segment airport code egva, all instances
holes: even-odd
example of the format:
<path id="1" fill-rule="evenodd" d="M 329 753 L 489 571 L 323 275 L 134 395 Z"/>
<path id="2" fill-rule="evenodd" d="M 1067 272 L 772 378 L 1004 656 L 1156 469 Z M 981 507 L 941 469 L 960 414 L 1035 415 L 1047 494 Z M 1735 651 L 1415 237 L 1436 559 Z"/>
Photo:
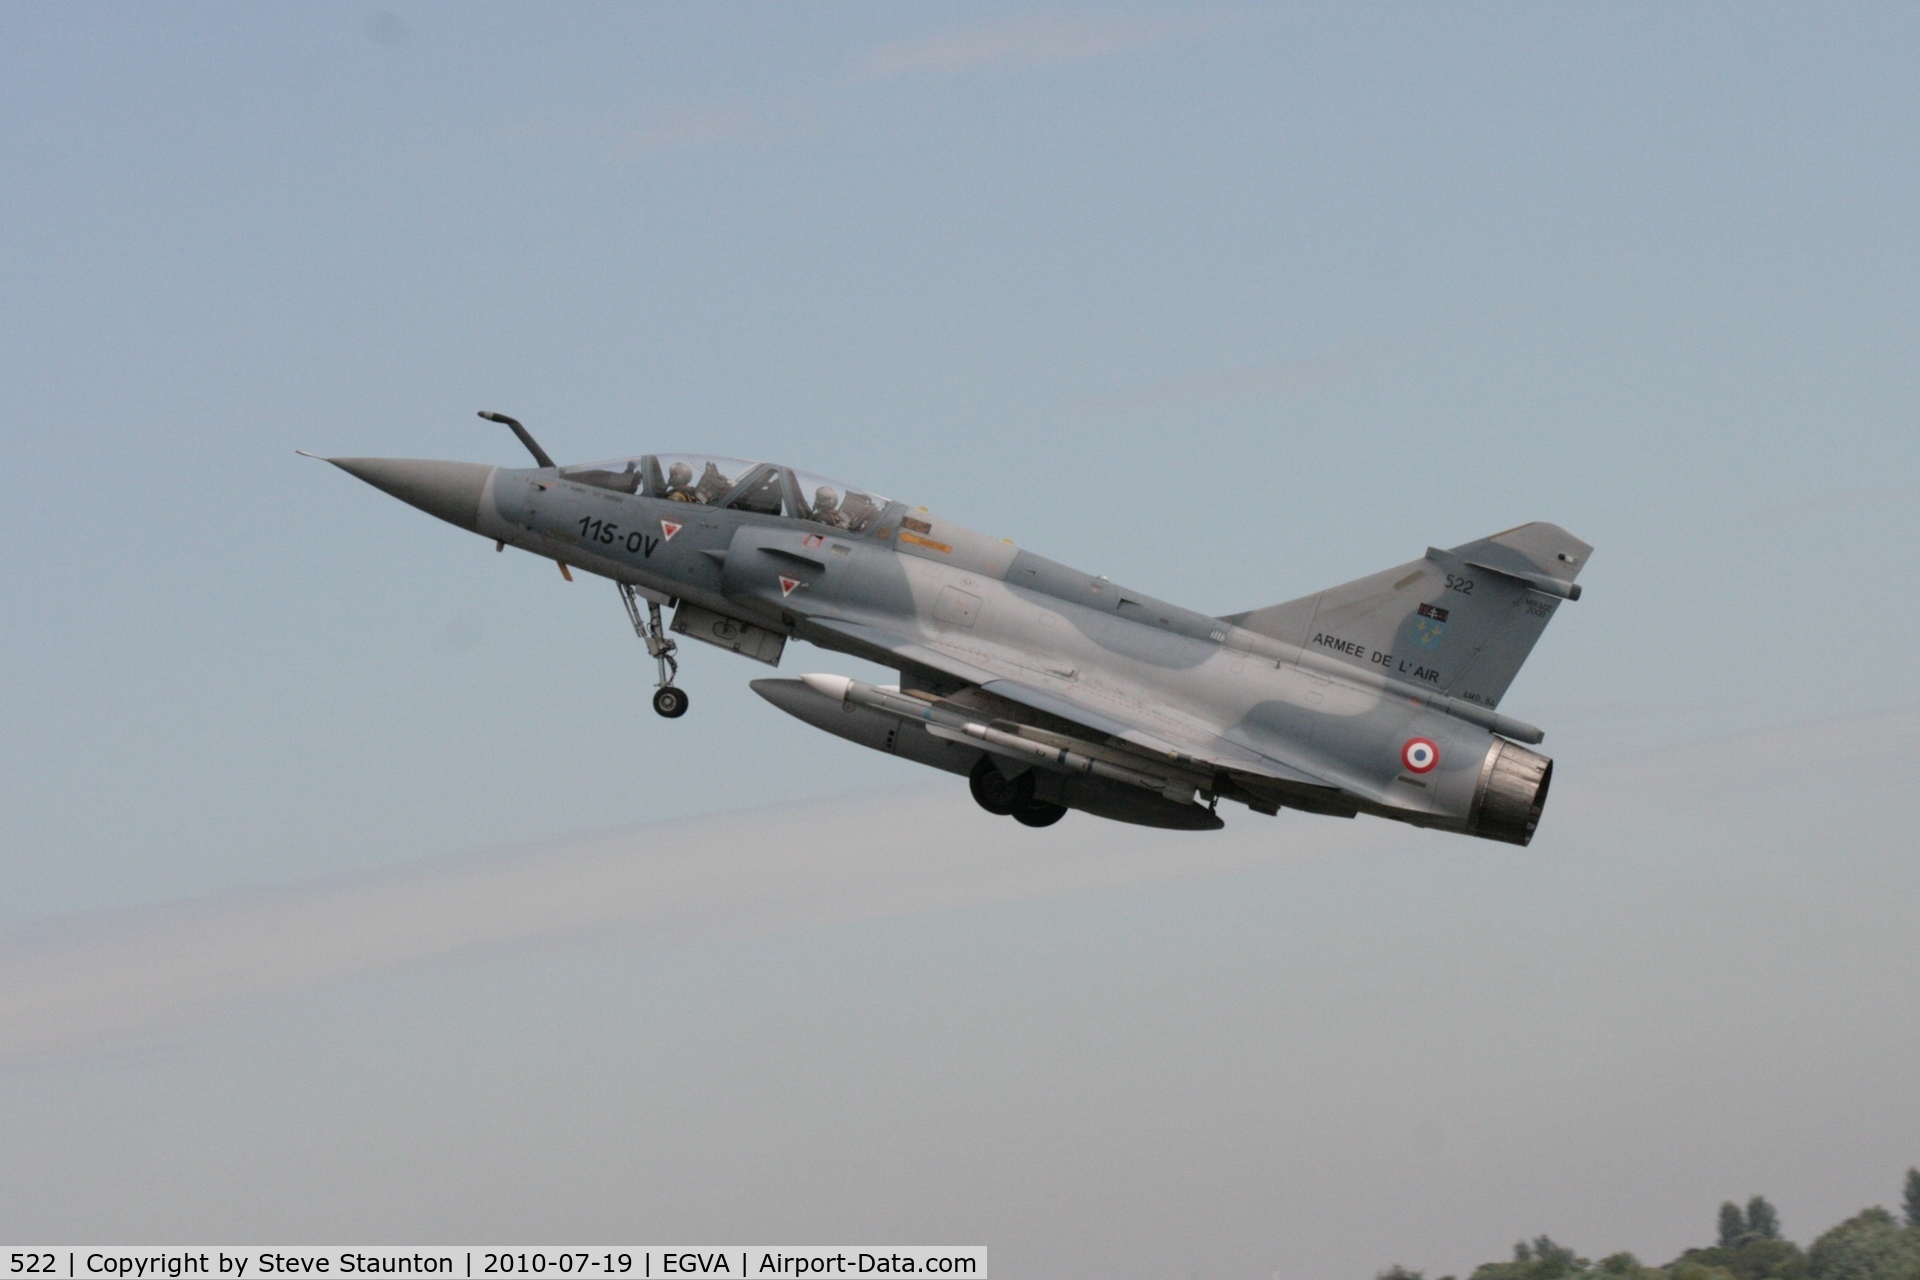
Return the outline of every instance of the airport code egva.
<path id="1" fill-rule="evenodd" d="M 513 1248 L 497 1247 L 177 1247 L 155 1248 L 50 1246 L 27 1249 L 7 1247 L 4 1277 L 64 1278 L 113 1277 L 117 1280 L 180 1280 L 184 1277 L 222 1277 L 243 1280 L 258 1276 L 349 1275 L 449 1276 L 467 1280 L 506 1276 L 563 1276 L 573 1280 L 649 1280 L 655 1276 L 797 1277 L 918 1275 L 987 1278 L 987 1247 L 879 1246 L 625 1246 Z"/>

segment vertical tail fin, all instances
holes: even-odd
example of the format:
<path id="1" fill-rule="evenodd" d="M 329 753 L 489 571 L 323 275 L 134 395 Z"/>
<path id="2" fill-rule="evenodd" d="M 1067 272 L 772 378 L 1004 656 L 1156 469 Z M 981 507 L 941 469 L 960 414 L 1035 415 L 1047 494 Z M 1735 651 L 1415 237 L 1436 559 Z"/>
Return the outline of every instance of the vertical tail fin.
<path id="1" fill-rule="evenodd" d="M 1302 599 L 1230 616 L 1224 620 L 1254 632 L 1485 707 L 1496 707 L 1562 600 L 1578 600 L 1581 591 L 1574 581 L 1593 548 L 1554 525 L 1533 522 L 1447 551 L 1431 547 L 1424 558 Z"/>

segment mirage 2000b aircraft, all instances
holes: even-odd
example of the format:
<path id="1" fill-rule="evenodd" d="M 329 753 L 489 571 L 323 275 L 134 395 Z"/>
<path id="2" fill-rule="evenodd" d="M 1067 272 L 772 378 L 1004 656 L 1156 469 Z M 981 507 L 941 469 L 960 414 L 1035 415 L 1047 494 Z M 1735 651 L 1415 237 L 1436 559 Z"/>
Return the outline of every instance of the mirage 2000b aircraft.
<path id="1" fill-rule="evenodd" d="M 1574 580 L 1592 548 L 1553 524 L 1529 523 L 1307 597 L 1223 617 L 1206 616 L 1069 567 L 866 490 L 776 464 L 688 454 L 654 454 L 586 465 L 558 467 L 517 420 L 483 412 L 515 431 L 538 465 L 519 469 L 452 461 L 328 458 L 347 473 L 460 528 L 616 582 L 633 625 L 659 666 L 654 708 L 668 718 L 686 712 L 670 630 L 776 667 L 791 637 L 898 670 L 898 686 L 878 686 L 834 674 L 754 681 L 752 688 L 781 710 L 851 742 L 968 777 L 979 805 L 1031 827 L 1049 826 L 1071 808 L 1118 821 L 1181 829 L 1217 829 L 1222 798 L 1270 816 L 1283 807 L 1348 818 L 1361 813 L 1523 845 L 1533 837 L 1547 795 L 1553 762 L 1519 744 L 1541 742 L 1543 731 L 1498 713 L 1501 698 L 1561 602 L 1580 598 Z"/>

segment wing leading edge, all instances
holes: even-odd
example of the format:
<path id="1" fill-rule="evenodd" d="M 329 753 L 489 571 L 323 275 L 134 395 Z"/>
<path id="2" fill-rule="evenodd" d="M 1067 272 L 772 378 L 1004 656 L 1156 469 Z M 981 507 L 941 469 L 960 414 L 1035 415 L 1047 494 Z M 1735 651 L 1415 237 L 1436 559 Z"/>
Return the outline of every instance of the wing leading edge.
<path id="1" fill-rule="evenodd" d="M 810 623 L 897 662 L 905 662 L 975 686 L 989 694 L 1078 725 L 1154 758 L 1320 790 L 1338 790 L 1334 783 L 1198 728 L 1182 729 L 1159 723 L 1150 728 L 1131 719 L 1124 704 L 1107 698 L 1103 707 L 1083 688 L 975 652 L 961 658 L 935 640 L 911 638 L 883 628 L 842 619 L 813 618 Z"/>

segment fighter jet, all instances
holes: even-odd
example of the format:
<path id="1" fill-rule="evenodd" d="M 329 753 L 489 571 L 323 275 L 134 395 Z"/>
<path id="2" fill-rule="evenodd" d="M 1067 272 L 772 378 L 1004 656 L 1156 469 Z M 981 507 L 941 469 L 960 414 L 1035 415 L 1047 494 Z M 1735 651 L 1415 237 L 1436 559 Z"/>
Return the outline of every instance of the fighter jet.
<path id="1" fill-rule="evenodd" d="M 373 487 L 480 536 L 616 583 L 630 622 L 658 667 L 653 709 L 669 719 L 685 714 L 689 698 L 676 684 L 678 635 L 777 667 L 791 638 L 897 670 L 898 684 L 878 685 L 832 673 L 754 680 L 752 688 L 780 710 L 847 741 L 966 777 L 980 806 L 1031 828 L 1052 825 L 1070 810 L 1158 828 L 1219 829 L 1222 799 L 1270 816 L 1284 807 L 1338 817 L 1369 815 L 1525 846 L 1537 830 L 1552 776 L 1552 760 L 1528 749 L 1544 732 L 1497 710 L 1511 682 L 1561 603 L 1581 597 L 1576 579 L 1592 548 L 1554 524 L 1529 523 L 1298 599 L 1216 618 L 1066 566 L 879 493 L 774 463 L 692 454 L 656 454 L 559 467 L 517 419 L 486 411 L 479 416 L 509 427 L 533 455 L 533 468 L 390 458 L 325 458 Z"/>

